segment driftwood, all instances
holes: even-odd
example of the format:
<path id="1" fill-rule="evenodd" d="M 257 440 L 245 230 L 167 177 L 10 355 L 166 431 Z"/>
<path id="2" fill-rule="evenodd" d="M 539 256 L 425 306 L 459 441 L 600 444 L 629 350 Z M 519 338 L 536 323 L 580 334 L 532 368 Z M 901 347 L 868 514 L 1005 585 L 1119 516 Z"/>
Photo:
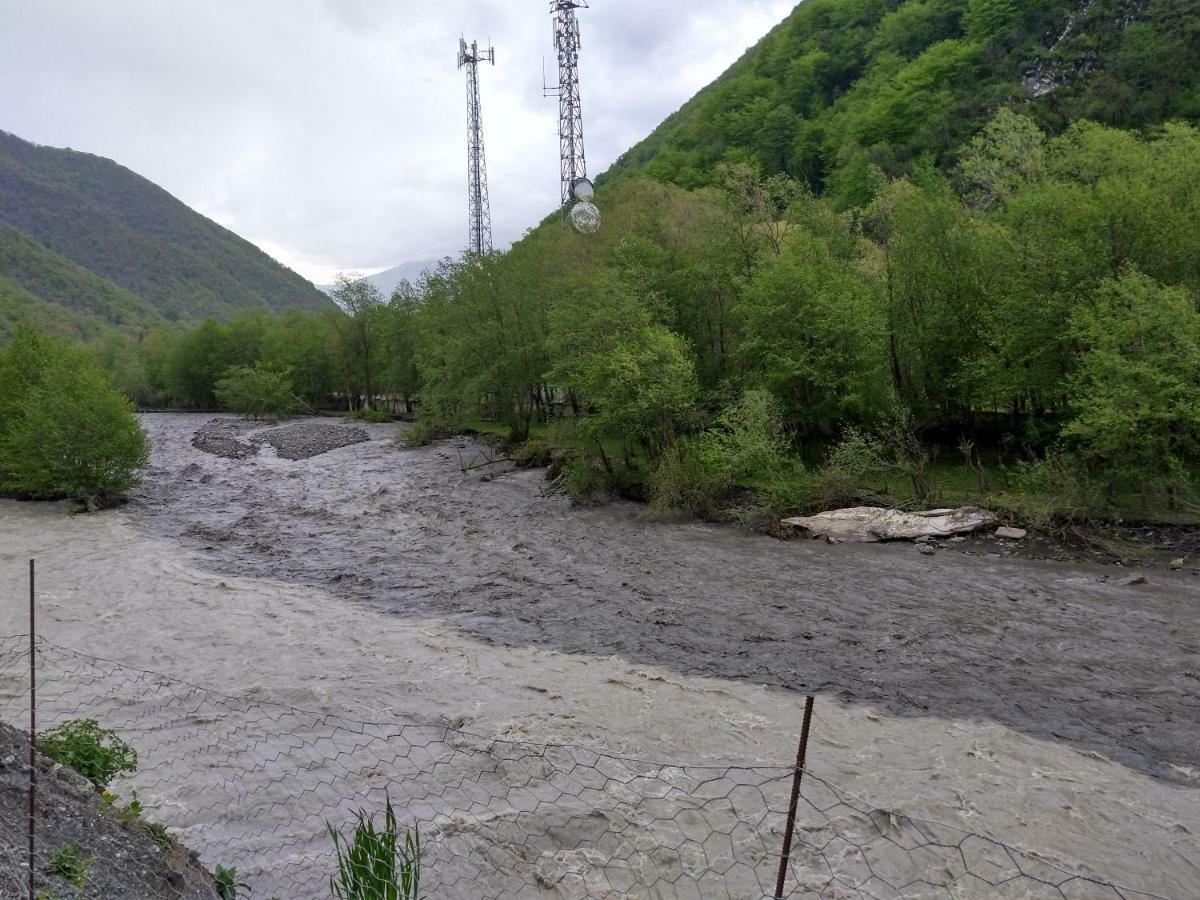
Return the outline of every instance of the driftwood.
<path id="1" fill-rule="evenodd" d="M 505 463 L 510 463 L 514 464 L 518 461 L 508 457 L 492 457 L 482 450 L 476 448 L 476 452 L 483 461 L 469 464 L 463 459 L 461 448 L 456 448 L 458 454 L 461 473 L 466 473 Z"/>

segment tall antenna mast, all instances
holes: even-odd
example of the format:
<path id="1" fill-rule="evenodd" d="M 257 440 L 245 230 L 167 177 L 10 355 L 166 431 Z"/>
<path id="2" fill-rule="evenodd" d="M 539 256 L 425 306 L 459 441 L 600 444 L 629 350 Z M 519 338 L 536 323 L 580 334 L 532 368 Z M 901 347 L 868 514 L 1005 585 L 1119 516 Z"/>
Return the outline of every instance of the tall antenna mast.
<path id="1" fill-rule="evenodd" d="M 478 255 L 490 253 L 493 245 L 481 112 L 478 67 L 481 62 L 489 62 L 495 66 L 495 50 L 491 47 L 481 52 L 476 41 L 468 46 L 464 38 L 460 38 L 458 69 L 467 68 L 468 124 L 468 165 L 469 229 L 468 252 Z"/>
<path id="2" fill-rule="evenodd" d="M 561 172 L 561 197 L 564 208 L 574 203 L 570 213 L 571 223 L 580 231 L 593 234 L 599 227 L 599 211 L 591 202 L 595 192 L 588 178 L 583 132 L 579 66 L 581 38 L 576 9 L 589 8 L 587 0 L 550 0 L 550 10 L 554 20 L 554 43 L 558 58 L 559 80 L 557 89 L 547 88 L 547 95 L 559 97 L 559 121 Z"/>

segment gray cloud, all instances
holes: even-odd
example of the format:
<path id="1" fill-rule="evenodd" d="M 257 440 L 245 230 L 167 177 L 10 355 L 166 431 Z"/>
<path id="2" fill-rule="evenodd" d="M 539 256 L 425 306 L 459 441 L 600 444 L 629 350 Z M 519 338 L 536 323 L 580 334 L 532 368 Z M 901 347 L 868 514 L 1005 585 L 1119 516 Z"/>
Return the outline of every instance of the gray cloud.
<path id="1" fill-rule="evenodd" d="M 161 185 L 190 205 L 238 232 L 310 277 L 324 279 L 335 269 L 370 269 L 457 253 L 465 241 L 465 87 L 454 61 L 458 35 L 496 42 L 499 63 L 483 75 L 483 100 L 496 244 L 510 243 L 558 205 L 556 106 L 542 96 L 542 65 L 553 76 L 550 18 L 544 0 L 251 0 L 5 0 L 0 15 L 0 127 L 37 142 L 108 155 Z M 596 0 L 582 13 L 585 131 L 591 172 L 599 172 L 727 66 L 790 10 L 790 0 L 700 0 L 662 4 L 635 0 Z"/>

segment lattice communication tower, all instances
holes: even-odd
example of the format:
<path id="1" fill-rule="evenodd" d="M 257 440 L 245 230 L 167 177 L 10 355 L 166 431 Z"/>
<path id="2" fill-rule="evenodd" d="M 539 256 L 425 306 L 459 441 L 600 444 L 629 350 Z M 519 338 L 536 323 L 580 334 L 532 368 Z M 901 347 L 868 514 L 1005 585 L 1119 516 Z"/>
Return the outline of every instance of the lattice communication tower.
<path id="1" fill-rule="evenodd" d="M 458 67 L 467 69 L 468 133 L 469 253 L 478 254 L 490 253 L 492 249 L 492 230 L 482 123 L 478 68 L 481 62 L 495 64 L 495 50 L 491 46 L 485 51 L 480 51 L 476 41 L 468 45 L 464 39 L 460 39 Z"/>
<path id="2" fill-rule="evenodd" d="M 549 95 L 558 97 L 561 170 L 561 197 L 564 208 L 571 204 L 570 221 L 579 230 L 590 234 L 599 229 L 600 212 L 593 204 L 594 189 L 588 178 L 583 131 L 579 67 L 581 36 L 576 10 L 589 7 L 587 0 L 551 0 L 550 8 L 554 21 L 554 43 L 558 59 L 559 79 L 557 88 L 548 90 Z"/>

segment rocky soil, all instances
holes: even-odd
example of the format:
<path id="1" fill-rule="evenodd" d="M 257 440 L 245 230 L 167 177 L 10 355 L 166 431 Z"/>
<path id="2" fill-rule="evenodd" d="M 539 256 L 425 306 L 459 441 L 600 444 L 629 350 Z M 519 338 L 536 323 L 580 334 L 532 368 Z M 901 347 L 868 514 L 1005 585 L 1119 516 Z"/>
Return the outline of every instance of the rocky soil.
<path id="1" fill-rule="evenodd" d="M 274 426 L 252 421 L 218 418 L 208 422 L 198 429 L 192 439 L 192 445 L 203 452 L 229 460 L 243 460 L 257 455 L 264 444 L 272 447 L 279 458 L 294 461 L 309 459 L 348 446 L 367 441 L 370 437 L 364 429 L 344 424 L 315 421 L 306 421 Z"/>
<path id="2" fill-rule="evenodd" d="M 37 831 L 38 860 L 37 887 L 46 893 L 38 895 L 59 900 L 106 900 L 112 898 L 147 900 L 219 900 L 212 878 L 185 848 L 177 844 L 168 852 L 160 848 L 144 823 L 124 824 L 103 808 L 97 791 L 84 777 L 43 757 L 39 764 Z M 0 896 L 7 898 L 23 897 L 27 882 L 28 742 L 26 735 L 0 723 Z M 82 887 L 74 886 L 55 873 L 55 852 L 74 842 L 83 847 L 81 857 L 95 860 L 88 868 Z"/>

